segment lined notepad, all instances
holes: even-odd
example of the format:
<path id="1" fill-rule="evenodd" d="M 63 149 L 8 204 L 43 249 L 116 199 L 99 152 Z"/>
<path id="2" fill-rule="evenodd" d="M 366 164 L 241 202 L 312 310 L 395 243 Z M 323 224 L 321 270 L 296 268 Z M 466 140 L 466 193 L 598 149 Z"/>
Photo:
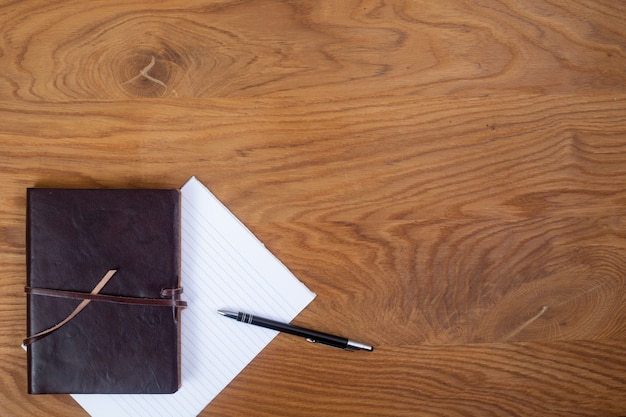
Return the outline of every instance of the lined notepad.
<path id="1" fill-rule="evenodd" d="M 277 332 L 255 326 L 246 325 L 219 315 L 217 309 L 241 310 L 286 322 L 290 321 L 316 297 L 274 256 L 263 245 L 206 187 L 193 177 L 182 188 L 182 281 L 184 288 L 183 298 L 188 301 L 189 307 L 182 312 L 182 387 L 177 393 L 169 395 L 73 395 L 75 400 L 94 417 L 126 416 L 141 417 L 197 416 L 206 406 L 275 336 Z"/>

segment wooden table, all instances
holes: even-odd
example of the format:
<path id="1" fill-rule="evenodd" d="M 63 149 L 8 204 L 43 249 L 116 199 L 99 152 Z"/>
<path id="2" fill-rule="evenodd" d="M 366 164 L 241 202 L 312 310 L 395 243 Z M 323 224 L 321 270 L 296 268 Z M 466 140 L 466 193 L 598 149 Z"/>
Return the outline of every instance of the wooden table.
<path id="1" fill-rule="evenodd" d="M 25 335 L 25 189 L 36 186 L 83 187 L 178 187 L 195 174 L 318 296 L 293 322 L 376 345 L 373 353 L 350 353 L 309 344 L 280 334 L 201 414 L 225 416 L 626 416 L 626 4 L 620 0 L 540 1 L 227 1 L 48 2 L 27 0 L 0 5 L 0 174 L 3 196 L 0 206 L 0 355 L 0 416 L 85 416 L 85 412 L 68 396 L 29 396 L 26 392 L 26 358 L 20 344 Z"/>

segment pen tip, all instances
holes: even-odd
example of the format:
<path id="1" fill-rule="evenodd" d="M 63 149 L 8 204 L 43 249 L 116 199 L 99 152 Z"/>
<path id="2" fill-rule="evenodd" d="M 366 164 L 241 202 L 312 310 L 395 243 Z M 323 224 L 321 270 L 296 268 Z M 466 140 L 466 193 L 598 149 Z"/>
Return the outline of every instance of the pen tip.
<path id="1" fill-rule="evenodd" d="M 218 309 L 217 312 L 221 315 L 230 318 L 234 319 L 238 319 L 238 313 L 226 310 Z"/>

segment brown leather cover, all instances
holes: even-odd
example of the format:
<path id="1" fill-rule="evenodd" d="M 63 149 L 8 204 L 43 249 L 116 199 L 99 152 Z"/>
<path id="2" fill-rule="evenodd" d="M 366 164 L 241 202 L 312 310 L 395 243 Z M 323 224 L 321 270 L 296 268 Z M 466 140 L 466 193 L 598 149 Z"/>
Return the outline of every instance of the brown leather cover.
<path id="1" fill-rule="evenodd" d="M 60 189 L 31 188 L 27 190 L 27 287 L 82 293 L 89 293 L 110 269 L 118 270 L 100 292 L 104 295 L 158 299 L 165 293 L 179 297 L 179 291 L 168 291 L 180 287 L 180 194 L 178 190 Z M 104 302 L 96 299 L 92 301 L 75 317 L 62 327 L 28 346 L 28 393 L 173 393 L 180 387 L 180 308 Z M 27 297 L 27 334 L 31 336 L 60 322 L 76 308 L 80 300 L 69 298 L 29 293 Z"/>

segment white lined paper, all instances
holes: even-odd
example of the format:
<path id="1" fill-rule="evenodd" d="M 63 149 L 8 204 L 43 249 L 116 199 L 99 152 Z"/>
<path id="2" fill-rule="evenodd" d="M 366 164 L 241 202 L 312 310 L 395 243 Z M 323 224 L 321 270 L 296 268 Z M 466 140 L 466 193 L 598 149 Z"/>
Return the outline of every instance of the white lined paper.
<path id="1" fill-rule="evenodd" d="M 182 387 L 177 393 L 169 395 L 73 395 L 74 399 L 93 417 L 125 416 L 142 417 L 196 417 L 208 404 L 275 336 L 277 332 L 255 326 L 246 325 L 219 315 L 217 309 L 241 310 L 273 319 L 289 322 L 315 298 L 315 294 L 310 291 L 197 179 L 193 176 L 182 188 L 182 279 L 185 299 L 190 306 L 182 312 Z"/>

